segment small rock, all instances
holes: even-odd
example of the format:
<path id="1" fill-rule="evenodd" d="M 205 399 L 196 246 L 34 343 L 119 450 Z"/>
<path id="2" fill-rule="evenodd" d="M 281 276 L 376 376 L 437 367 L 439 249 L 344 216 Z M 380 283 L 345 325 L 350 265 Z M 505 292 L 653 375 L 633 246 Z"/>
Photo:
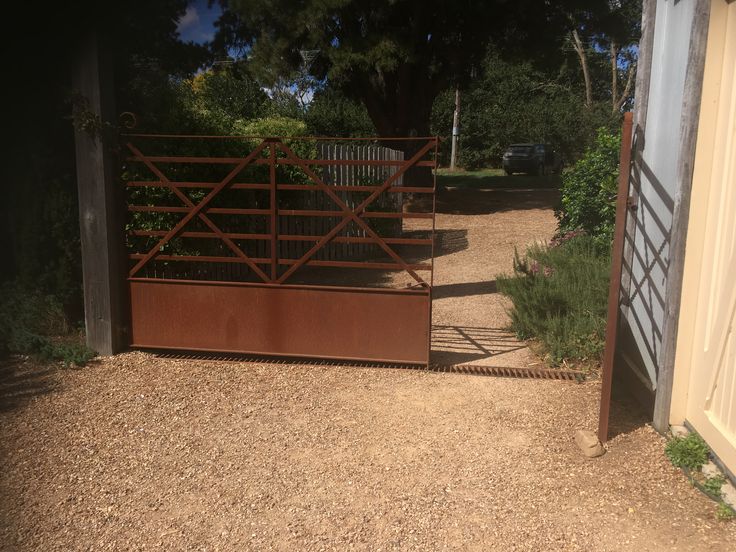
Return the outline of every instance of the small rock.
<path id="1" fill-rule="evenodd" d="M 689 430 L 684 426 L 680 425 L 672 425 L 670 428 L 671 434 L 675 437 L 684 437 L 688 435 L 689 434 Z"/>
<path id="2" fill-rule="evenodd" d="M 730 505 L 732 508 L 736 508 L 736 487 L 731 483 L 727 481 L 721 488 L 722 497 L 723 501 Z"/>
<path id="3" fill-rule="evenodd" d="M 713 462 L 709 461 L 704 465 L 702 466 L 701 470 L 703 474 L 707 477 L 714 477 L 722 474 L 719 469 Z"/>
<path id="4" fill-rule="evenodd" d="M 603 455 L 605 453 L 605 449 L 600 442 L 595 432 L 588 430 L 578 430 L 575 435 L 575 442 L 578 447 L 586 457 L 593 458 Z"/>

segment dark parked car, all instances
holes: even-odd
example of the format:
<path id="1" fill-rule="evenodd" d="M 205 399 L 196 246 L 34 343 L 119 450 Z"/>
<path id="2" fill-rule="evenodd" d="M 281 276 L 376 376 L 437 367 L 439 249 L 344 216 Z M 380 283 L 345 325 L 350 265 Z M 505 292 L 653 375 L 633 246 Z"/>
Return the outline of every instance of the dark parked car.
<path id="1" fill-rule="evenodd" d="M 525 144 L 513 144 L 509 146 L 503 156 L 503 168 L 507 175 L 511 175 L 514 173 L 523 173 L 540 175 L 555 174 L 561 172 L 561 159 L 558 153 L 548 144 L 536 144 L 529 143 Z"/>

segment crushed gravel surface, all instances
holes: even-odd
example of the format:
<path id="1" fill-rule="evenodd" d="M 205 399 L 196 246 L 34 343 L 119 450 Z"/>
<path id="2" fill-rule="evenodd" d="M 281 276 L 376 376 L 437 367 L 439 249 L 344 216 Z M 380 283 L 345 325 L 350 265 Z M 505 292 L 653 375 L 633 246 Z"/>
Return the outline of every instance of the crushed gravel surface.
<path id="1" fill-rule="evenodd" d="M 734 550 L 736 523 L 715 521 L 715 505 L 694 489 L 663 457 L 664 440 L 646 425 L 613 438 L 604 457 L 585 459 L 572 443 L 575 429 L 596 427 L 599 383 L 508 379 L 402 369 L 280 364 L 160 357 L 139 351 L 99 360 L 80 370 L 50 370 L 26 361 L 4 365 L 0 382 L 0 549 L 56 551 L 97 550 L 490 550 L 551 551 Z M 488 208 L 473 215 L 453 215 L 450 198 L 438 220 L 439 229 L 466 231 L 467 246 L 437 259 L 435 325 L 462 329 L 436 349 L 455 361 L 494 362 L 522 366 L 539 361 L 521 344 L 505 333 L 504 304 L 489 282 L 497 272 L 509 268 L 513 246 L 549 237 L 554 227 L 550 204 L 528 206 L 518 198 L 509 198 L 515 209 Z M 485 346 L 474 345 L 472 335 L 485 337 Z M 471 339 L 457 337 L 471 327 Z"/>

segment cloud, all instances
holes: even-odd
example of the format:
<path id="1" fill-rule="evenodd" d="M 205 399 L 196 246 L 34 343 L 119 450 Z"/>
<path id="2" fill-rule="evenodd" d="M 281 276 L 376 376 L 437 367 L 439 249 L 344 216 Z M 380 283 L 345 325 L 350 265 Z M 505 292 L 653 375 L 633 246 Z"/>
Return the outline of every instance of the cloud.
<path id="1" fill-rule="evenodd" d="M 177 30 L 180 40 L 186 43 L 193 42 L 197 44 L 204 44 L 213 40 L 216 32 L 215 23 L 222 13 L 222 9 L 219 3 L 210 4 L 207 0 L 189 0 L 187 8 L 177 22 Z"/>
<path id="2" fill-rule="evenodd" d="M 180 33 L 185 30 L 194 27 L 198 26 L 200 22 L 200 17 L 196 7 L 190 4 L 187 8 L 183 16 L 179 20 L 177 29 Z"/>

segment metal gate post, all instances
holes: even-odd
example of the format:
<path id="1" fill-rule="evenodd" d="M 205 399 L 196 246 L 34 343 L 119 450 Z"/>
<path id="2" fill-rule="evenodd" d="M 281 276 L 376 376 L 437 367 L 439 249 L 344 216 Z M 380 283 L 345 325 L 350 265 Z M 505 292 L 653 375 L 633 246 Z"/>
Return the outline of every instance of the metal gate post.
<path id="1" fill-rule="evenodd" d="M 271 281 L 276 281 L 278 276 L 278 207 L 277 198 L 276 165 L 276 145 L 275 141 L 271 141 L 269 148 L 269 163 L 270 177 L 269 181 L 270 201 L 270 220 L 271 268 Z"/>

